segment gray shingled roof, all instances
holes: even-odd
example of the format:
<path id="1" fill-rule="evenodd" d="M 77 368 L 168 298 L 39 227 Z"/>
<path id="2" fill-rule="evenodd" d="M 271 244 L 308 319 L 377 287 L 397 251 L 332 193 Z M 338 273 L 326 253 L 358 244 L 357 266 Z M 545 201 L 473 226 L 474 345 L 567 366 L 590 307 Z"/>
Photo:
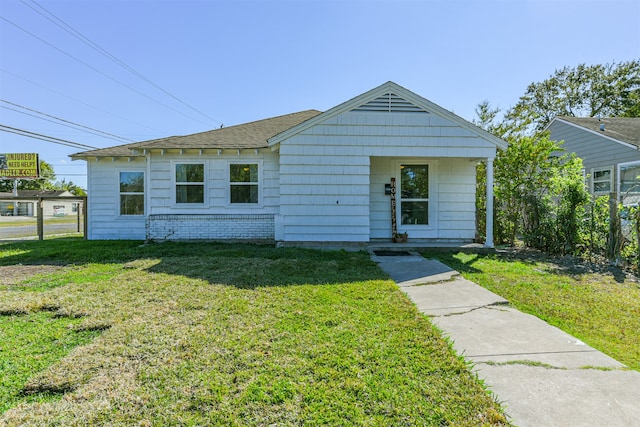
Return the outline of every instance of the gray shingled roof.
<path id="1" fill-rule="evenodd" d="M 322 113 L 316 110 L 307 110 L 299 112 L 213 130 L 184 136 L 175 136 L 82 152 L 71 155 L 73 158 L 138 156 L 142 155 L 142 150 L 161 149 L 255 149 L 268 147 L 268 139 Z"/>
<path id="2" fill-rule="evenodd" d="M 622 117 L 604 118 L 583 118 L 564 116 L 559 116 L 557 118 L 581 127 L 585 128 L 603 135 L 635 146 L 640 148 L 640 118 L 626 118 Z M 599 130 L 601 125 L 604 125 L 604 131 Z"/>

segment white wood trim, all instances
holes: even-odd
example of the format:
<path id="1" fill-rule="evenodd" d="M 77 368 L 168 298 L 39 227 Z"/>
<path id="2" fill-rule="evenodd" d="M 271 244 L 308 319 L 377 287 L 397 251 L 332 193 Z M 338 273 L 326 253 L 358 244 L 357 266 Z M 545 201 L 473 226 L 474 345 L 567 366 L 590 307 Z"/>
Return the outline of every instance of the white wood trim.
<path id="1" fill-rule="evenodd" d="M 594 195 L 607 195 L 613 191 L 614 191 L 616 187 L 614 179 L 615 168 L 614 165 L 609 165 L 607 166 L 598 167 L 594 168 L 591 168 L 590 173 L 589 188 L 589 192 Z M 596 191 L 595 188 L 594 176 L 595 172 L 601 172 L 604 171 L 610 171 L 609 186 L 609 191 Z M 604 182 L 604 180 L 601 180 L 597 182 Z"/>
<path id="2" fill-rule="evenodd" d="M 637 161 L 625 162 L 617 164 L 616 177 L 616 190 L 620 198 L 622 198 L 621 181 L 621 168 L 626 166 L 635 165 L 639 165 L 640 167 L 640 160 L 635 160 Z"/>
<path id="3" fill-rule="evenodd" d="M 225 175 L 226 173 L 225 182 L 225 188 L 226 208 L 240 208 L 244 209 L 260 208 L 264 206 L 263 199 L 264 201 L 264 181 L 263 177 L 264 171 L 264 161 L 260 158 L 247 158 L 243 159 L 230 159 L 226 161 Z M 230 179 L 230 164 L 258 164 L 258 203 L 231 203 L 231 193 L 230 188 L 231 184 Z"/>
<path id="4" fill-rule="evenodd" d="M 485 247 L 492 248 L 494 247 L 493 234 L 493 220 L 494 214 L 493 197 L 494 171 L 493 158 L 487 158 L 486 161 L 486 222 L 485 226 L 486 230 L 485 243 Z"/>
<path id="5" fill-rule="evenodd" d="M 148 175 L 146 171 L 147 167 L 136 168 L 126 167 L 122 167 L 115 170 L 116 182 L 117 190 L 116 188 L 115 215 L 118 218 L 139 218 L 147 216 L 148 208 L 147 199 Z M 137 215 L 125 215 L 121 214 L 120 209 L 120 198 L 121 194 L 120 187 L 120 172 L 141 172 L 143 175 L 144 188 L 143 189 L 144 205 L 144 209 L 143 214 Z"/>
<path id="6" fill-rule="evenodd" d="M 396 192 L 397 196 L 396 201 L 397 205 L 396 214 L 396 218 L 398 233 L 407 232 L 410 238 L 433 238 L 438 237 L 437 234 L 439 229 L 438 224 L 438 169 L 437 171 L 438 161 L 434 159 L 399 158 L 394 161 L 394 174 L 397 186 Z M 401 192 L 401 165 L 429 165 L 429 192 L 428 207 L 429 223 L 426 225 L 418 225 L 402 224 L 401 212 L 402 210 L 401 205 L 402 201 Z"/>
<path id="7" fill-rule="evenodd" d="M 170 162 L 171 186 L 171 200 L 173 208 L 178 208 L 201 209 L 209 207 L 209 173 L 210 163 L 208 159 L 172 159 Z M 203 201 L 202 203 L 177 203 L 176 198 L 176 164 L 204 164 Z"/>

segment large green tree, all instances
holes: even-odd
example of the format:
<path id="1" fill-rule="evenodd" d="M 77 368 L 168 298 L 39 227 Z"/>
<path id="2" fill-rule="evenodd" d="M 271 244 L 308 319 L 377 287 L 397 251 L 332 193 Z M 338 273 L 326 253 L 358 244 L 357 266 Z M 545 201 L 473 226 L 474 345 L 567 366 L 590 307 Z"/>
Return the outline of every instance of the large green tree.
<path id="1" fill-rule="evenodd" d="M 624 62 L 601 65 L 581 65 L 559 69 L 546 80 L 530 84 L 515 106 L 500 117 L 500 110 L 492 107 L 486 100 L 476 108 L 477 125 L 509 142 L 509 149 L 498 154 L 495 163 L 495 242 L 514 243 L 517 238 L 522 239 L 527 246 L 562 253 L 575 251 L 584 235 L 585 207 L 589 199 L 584 184 L 581 160 L 562 152 L 562 145 L 551 140 L 544 130 L 555 116 L 640 116 L 640 59 Z M 484 165 L 479 165 L 477 199 L 478 227 L 481 232 L 484 228 L 485 184 Z"/>
<path id="2" fill-rule="evenodd" d="M 566 66 L 557 70 L 548 78 L 541 82 L 531 83 L 516 105 L 506 113 L 505 118 L 509 123 L 510 129 L 520 132 L 527 131 L 541 131 L 557 116 L 573 116 L 580 117 L 611 116 L 636 117 L 640 116 L 640 60 L 632 60 L 624 62 L 592 65 L 581 64 L 575 67 Z"/>

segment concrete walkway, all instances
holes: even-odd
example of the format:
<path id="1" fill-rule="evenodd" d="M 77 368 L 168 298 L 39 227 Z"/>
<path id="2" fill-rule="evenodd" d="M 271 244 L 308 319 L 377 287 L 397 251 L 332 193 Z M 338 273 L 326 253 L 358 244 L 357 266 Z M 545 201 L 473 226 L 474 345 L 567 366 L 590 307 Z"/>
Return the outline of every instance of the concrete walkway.
<path id="1" fill-rule="evenodd" d="M 452 341 L 456 351 L 474 364 L 474 370 L 501 402 L 512 422 L 519 427 L 536 426 L 640 426 L 640 372 L 625 369 L 624 365 L 573 337 L 537 318 L 509 307 L 506 300 L 468 280 L 438 261 L 425 259 L 417 254 L 411 256 L 372 256 L 373 260 L 388 274 L 413 301 L 421 312 L 427 315 Z"/>

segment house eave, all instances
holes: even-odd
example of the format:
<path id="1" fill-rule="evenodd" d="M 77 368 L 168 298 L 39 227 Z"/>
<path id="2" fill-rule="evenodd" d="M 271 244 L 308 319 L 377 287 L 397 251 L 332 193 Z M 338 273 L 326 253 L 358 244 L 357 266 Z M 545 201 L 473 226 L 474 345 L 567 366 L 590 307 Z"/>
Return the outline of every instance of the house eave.
<path id="1" fill-rule="evenodd" d="M 544 131 L 549 131 L 549 128 L 554 124 L 552 123 L 559 122 L 571 126 L 580 130 L 600 137 L 617 143 L 629 148 L 636 150 L 639 150 L 640 148 L 634 145 L 624 141 L 609 136 L 604 134 L 605 131 L 598 132 L 580 125 L 576 124 L 570 122 L 557 117 L 556 117 L 545 127 Z"/>

